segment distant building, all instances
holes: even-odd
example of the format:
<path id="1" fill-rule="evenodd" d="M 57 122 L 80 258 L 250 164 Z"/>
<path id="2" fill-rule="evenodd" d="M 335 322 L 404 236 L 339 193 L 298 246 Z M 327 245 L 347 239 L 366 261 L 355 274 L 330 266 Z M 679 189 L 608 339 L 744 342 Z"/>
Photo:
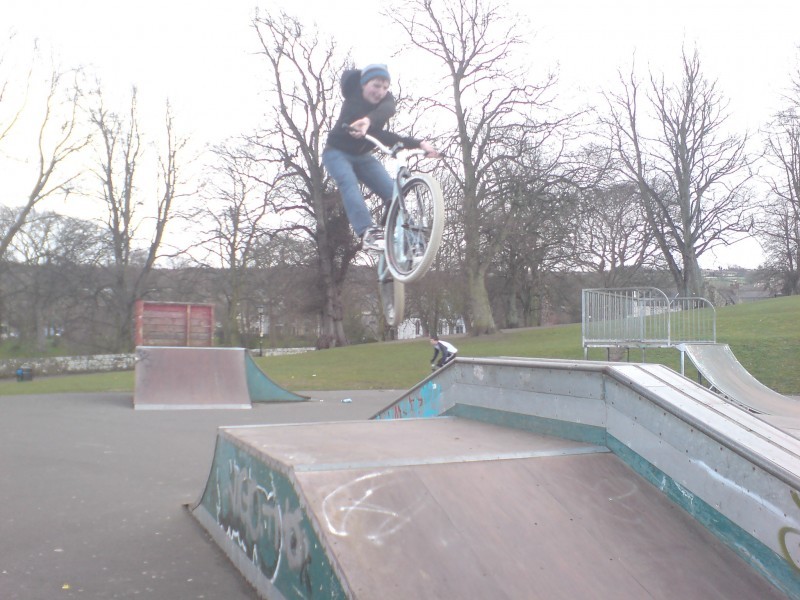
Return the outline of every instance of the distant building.
<path id="1" fill-rule="evenodd" d="M 411 318 L 403 321 L 397 328 L 397 339 L 414 339 L 424 335 L 429 335 L 424 330 L 421 319 L 417 318 Z M 466 332 L 466 328 L 463 319 L 459 317 L 455 324 L 443 319 L 439 321 L 437 328 L 438 335 L 446 336 L 462 334 Z"/>

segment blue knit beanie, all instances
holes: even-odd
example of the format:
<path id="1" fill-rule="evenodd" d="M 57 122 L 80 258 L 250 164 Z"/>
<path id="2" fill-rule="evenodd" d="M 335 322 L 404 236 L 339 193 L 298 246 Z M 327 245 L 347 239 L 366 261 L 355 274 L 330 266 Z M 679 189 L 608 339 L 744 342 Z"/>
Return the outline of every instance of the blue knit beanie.
<path id="1" fill-rule="evenodd" d="M 380 77 L 390 81 L 391 79 L 388 71 L 388 67 L 384 64 L 371 64 L 361 70 L 361 75 L 360 82 L 362 87 L 373 78 Z"/>

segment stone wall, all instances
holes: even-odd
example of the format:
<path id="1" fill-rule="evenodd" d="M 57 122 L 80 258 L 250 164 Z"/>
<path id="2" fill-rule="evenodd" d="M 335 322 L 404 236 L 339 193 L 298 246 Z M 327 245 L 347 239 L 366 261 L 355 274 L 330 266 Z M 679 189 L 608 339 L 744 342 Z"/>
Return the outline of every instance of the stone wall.
<path id="1" fill-rule="evenodd" d="M 30 368 L 34 377 L 71 374 L 133 370 L 135 363 L 135 354 L 107 354 L 105 355 L 97 355 L 62 357 L 9 359 L 0 360 L 0 378 L 16 377 L 17 368 Z M 311 348 L 279 348 L 277 349 L 264 349 L 264 355 L 268 356 L 292 354 L 315 350 Z M 251 353 L 257 357 L 260 351 L 256 350 Z"/>
<path id="2" fill-rule="evenodd" d="M 15 377 L 18 368 L 31 368 L 34 377 L 42 376 L 113 371 L 131 370 L 134 366 L 134 354 L 109 354 L 101 355 L 37 358 L 8 359 L 0 361 L 0 378 Z"/>

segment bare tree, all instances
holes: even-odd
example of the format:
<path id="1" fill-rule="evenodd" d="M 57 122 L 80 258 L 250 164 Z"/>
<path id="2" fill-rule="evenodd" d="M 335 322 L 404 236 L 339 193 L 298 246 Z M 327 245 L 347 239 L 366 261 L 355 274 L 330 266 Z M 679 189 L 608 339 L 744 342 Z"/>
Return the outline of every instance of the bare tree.
<path id="1" fill-rule="evenodd" d="M 6 71 L 6 68 L 9 63 L 8 54 L 13 51 L 5 47 L 0 55 L 0 99 L 0 109 L 2 109 L 0 120 L 0 142 L 2 142 L 9 134 L 21 117 L 25 104 L 25 100 L 32 76 L 33 66 L 27 73 L 25 82 L 14 81 L 11 74 Z M 15 89 L 19 89 L 23 87 L 27 89 L 19 96 L 19 101 L 10 100 L 9 98 Z M 14 36 L 10 36 L 9 41 L 12 41 Z"/>
<path id="2" fill-rule="evenodd" d="M 579 270 L 597 273 L 599 285 L 603 287 L 622 287 L 630 285 L 642 268 L 657 268 L 658 264 L 658 249 L 645 213 L 637 185 L 628 182 L 588 188 L 580 193 L 580 206 L 574 234 L 573 258 Z"/>
<path id="3" fill-rule="evenodd" d="M 509 210 L 496 179 L 499 163 L 518 161 L 524 154 L 534 151 L 544 155 L 544 148 L 561 123 L 533 118 L 534 111 L 551 106 L 548 94 L 556 81 L 552 74 L 539 84 L 529 84 L 530 77 L 522 68 L 514 68 L 514 52 L 523 47 L 524 41 L 517 21 L 507 5 L 480 0 L 406 0 L 402 7 L 393 9 L 389 16 L 406 32 L 411 47 L 420 50 L 435 61 L 445 83 L 444 90 L 424 100 L 431 114 L 447 115 L 438 121 L 451 129 L 444 134 L 458 159 L 447 163 L 452 175 L 458 180 L 463 198 L 460 215 L 463 222 L 464 266 L 469 304 L 469 332 L 474 335 L 496 331 L 486 285 L 486 275 L 496 254 L 502 246 L 515 214 Z"/>
<path id="4" fill-rule="evenodd" d="M 572 185 L 556 176 L 560 169 L 553 171 L 555 164 L 545 161 L 541 163 L 537 152 L 531 151 L 497 174 L 499 191 L 504 200 L 505 211 L 510 215 L 503 244 L 495 257 L 492 275 L 504 285 L 495 287 L 494 304 L 504 316 L 503 327 L 512 327 L 541 325 L 547 290 L 545 274 L 554 270 L 564 270 L 572 265 L 569 240 L 575 228 L 576 200 Z"/>
<path id="5" fill-rule="evenodd" d="M 266 246 L 261 240 L 268 235 L 263 222 L 269 214 L 269 196 L 273 188 L 258 171 L 259 163 L 252 158 L 252 152 L 222 144 L 213 150 L 217 160 L 204 191 L 205 202 L 197 217 L 210 225 L 201 243 L 209 252 L 215 265 L 221 265 L 225 274 L 226 284 L 223 288 L 224 292 L 225 311 L 223 327 L 226 341 L 234 345 L 242 345 L 241 317 L 243 310 L 242 302 L 248 297 L 247 289 L 254 280 L 247 270 L 254 267 L 259 256 L 258 250 Z"/>
<path id="6" fill-rule="evenodd" d="M 82 98 L 81 76 L 79 71 L 62 71 L 53 67 L 45 83 L 43 98 L 28 99 L 28 93 L 23 94 L 18 104 L 6 112 L 6 105 L 12 101 L 9 97 L 10 88 L 17 86 L 29 88 L 35 71 L 32 66 L 27 82 L 17 82 L 7 79 L 0 79 L 0 120 L 0 149 L 18 163 L 25 163 L 33 168 L 14 168 L 13 172 L 18 173 L 22 172 L 31 179 L 26 197 L 13 201 L 13 205 L 17 206 L 15 217 L 0 235 L 0 258 L 4 257 L 13 239 L 21 230 L 34 209 L 46 199 L 60 193 L 66 196 L 71 190 L 72 183 L 80 174 L 80 170 L 69 161 L 89 143 L 89 137 L 79 132 L 79 104 Z M 19 127 L 22 114 L 26 112 L 33 113 L 30 118 L 37 122 L 38 126 L 29 139 L 16 144 L 10 151 L 2 147 L 4 142 L 8 142 L 14 129 Z M 38 92 L 38 82 L 34 82 L 33 91 L 34 97 Z"/>
<path id="7" fill-rule="evenodd" d="M 682 53 L 682 74 L 680 83 L 667 84 L 664 77 L 651 74 L 643 103 L 640 97 L 640 85 L 633 72 L 627 79 L 620 74 L 621 92 L 607 94 L 609 109 L 608 123 L 612 144 L 627 178 L 638 186 L 646 216 L 675 283 L 682 295 L 703 295 L 704 286 L 698 259 L 707 250 L 729 241 L 730 236 L 747 231 L 749 224 L 747 218 L 749 194 L 746 186 L 751 177 L 750 161 L 745 152 L 747 137 L 726 133 L 728 117 L 726 104 L 714 83 L 704 78 L 697 50 L 691 55 Z"/>
<path id="8" fill-rule="evenodd" d="M 762 278 L 774 280 L 775 288 L 780 288 L 780 292 L 785 295 L 793 295 L 800 292 L 800 221 L 794 207 L 780 201 L 773 197 L 770 202 L 765 204 L 763 213 L 756 224 L 757 232 L 766 255 L 766 260 L 762 268 Z"/>
<path id="9" fill-rule="evenodd" d="M 338 195 L 324 172 L 321 161 L 325 133 L 331 128 L 338 95 L 338 80 L 346 64 L 337 62 L 334 43 L 323 41 L 315 31 L 308 32 L 298 20 L 282 13 L 278 15 L 256 16 L 253 22 L 267 63 L 270 83 L 271 124 L 253 140 L 261 149 L 263 160 L 271 164 L 277 173 L 274 210 L 283 217 L 283 230 L 308 237 L 315 243 L 317 254 L 317 283 L 320 293 L 320 334 L 316 345 L 321 348 L 345 345 L 348 341 L 344 331 L 341 289 L 350 263 L 358 252 Z"/>
<path id="10" fill-rule="evenodd" d="M 766 156 L 773 169 L 766 178 L 770 193 L 763 207 L 764 211 L 756 224 L 758 235 L 766 252 L 767 268 L 781 278 L 781 292 L 787 295 L 800 293 L 800 70 L 793 77 L 790 93 L 786 97 L 786 106 L 776 114 L 766 133 Z"/>
<path id="11" fill-rule="evenodd" d="M 86 267 L 99 265 L 107 255 L 105 241 L 96 225 L 90 222 L 53 213 L 33 210 L 24 227 L 18 232 L 7 252 L 7 260 L 0 271 L 0 304 L 6 311 L 2 319 L 16 331 L 22 344 L 35 343 L 37 350 L 43 350 L 46 339 L 64 335 L 75 341 L 76 330 L 73 326 L 79 316 L 91 315 L 91 308 L 99 309 L 93 301 L 94 280 L 86 277 Z M 16 217 L 14 210 L 3 207 L 0 211 L 0 227 L 11 221 Z"/>
<path id="12" fill-rule="evenodd" d="M 274 347 L 279 343 L 279 334 L 285 334 L 294 327 L 300 337 L 316 341 L 317 315 L 321 304 L 316 283 L 316 248 L 308 238 L 295 236 L 293 232 L 271 233 L 259 236 L 252 252 L 253 266 L 251 295 L 247 309 L 251 315 L 257 314 L 259 306 L 263 308 L 263 316 L 270 345 Z M 292 323 L 296 325 L 287 329 L 286 325 Z"/>
<path id="13" fill-rule="evenodd" d="M 113 348 L 117 350 L 129 349 L 131 342 L 131 322 L 135 302 L 147 293 L 146 281 L 159 256 L 165 231 L 173 213 L 173 204 L 180 196 L 179 159 L 187 141 L 176 135 L 172 112 L 168 103 L 165 112 L 165 140 L 154 164 L 155 176 L 140 187 L 138 183 L 144 148 L 137 115 L 136 92 L 134 88 L 128 113 L 125 118 L 104 107 L 102 93 L 98 92 L 98 105 L 90 111 L 90 118 L 99 135 L 98 162 L 97 175 L 106 212 L 106 226 L 113 252 L 113 281 L 110 301 L 115 306 Z M 141 237 L 149 238 L 141 247 Z M 148 227 L 147 233 L 141 229 L 145 223 Z"/>

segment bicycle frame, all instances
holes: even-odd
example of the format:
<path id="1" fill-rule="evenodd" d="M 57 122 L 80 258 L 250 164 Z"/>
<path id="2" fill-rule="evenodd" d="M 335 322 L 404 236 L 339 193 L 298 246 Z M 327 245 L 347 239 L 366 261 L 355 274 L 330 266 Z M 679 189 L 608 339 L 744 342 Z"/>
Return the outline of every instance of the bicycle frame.
<path id="1" fill-rule="evenodd" d="M 411 156 L 427 156 L 428 152 L 423 149 L 406 149 L 399 143 L 389 148 L 372 136 L 366 135 L 365 139 L 371 143 L 381 152 L 395 159 L 397 164 L 393 185 L 393 197 L 383 216 L 384 238 L 386 242 L 384 251 L 390 271 L 394 279 L 402 283 L 409 283 L 417 280 L 425 274 L 432 264 L 441 241 L 444 224 L 444 204 L 439 184 L 430 175 L 411 171 L 407 163 Z M 413 197 L 413 204 L 408 203 Z"/>
<path id="2" fill-rule="evenodd" d="M 430 267 L 440 244 L 444 222 L 444 206 L 439 184 L 428 175 L 412 172 L 407 163 L 411 156 L 428 156 L 428 151 L 421 149 L 406 149 L 401 142 L 389 147 L 373 136 L 366 134 L 362 138 L 369 142 L 380 152 L 396 161 L 391 202 L 383 206 L 381 214 L 381 224 L 384 230 L 385 249 L 378 263 L 378 274 L 379 292 L 387 323 L 393 327 L 399 325 L 403 318 L 404 300 L 404 284 L 414 281 L 424 275 Z M 405 218 L 409 213 L 404 194 L 414 194 L 416 217 L 426 212 L 425 207 L 430 207 L 431 213 L 430 219 L 412 217 L 406 225 Z M 394 248 L 390 243 L 398 243 L 402 264 L 397 259 Z M 349 126 L 343 125 L 346 130 L 353 131 Z M 409 234 L 416 237 L 409 240 Z M 425 224 L 429 219 L 430 225 Z"/>
<path id="3" fill-rule="evenodd" d="M 392 200 L 389 204 L 384 206 L 382 213 L 382 224 L 384 224 L 387 216 L 392 205 L 397 202 L 403 202 L 402 191 L 404 184 L 411 178 L 412 173 L 408 165 L 408 159 L 413 156 L 423 156 L 427 154 L 423 149 L 406 149 L 399 143 L 391 147 L 386 146 L 376 138 L 366 133 L 364 139 L 372 143 L 381 153 L 386 155 L 397 161 L 394 178 L 394 184 Z M 403 153 L 403 157 L 398 156 Z"/>

